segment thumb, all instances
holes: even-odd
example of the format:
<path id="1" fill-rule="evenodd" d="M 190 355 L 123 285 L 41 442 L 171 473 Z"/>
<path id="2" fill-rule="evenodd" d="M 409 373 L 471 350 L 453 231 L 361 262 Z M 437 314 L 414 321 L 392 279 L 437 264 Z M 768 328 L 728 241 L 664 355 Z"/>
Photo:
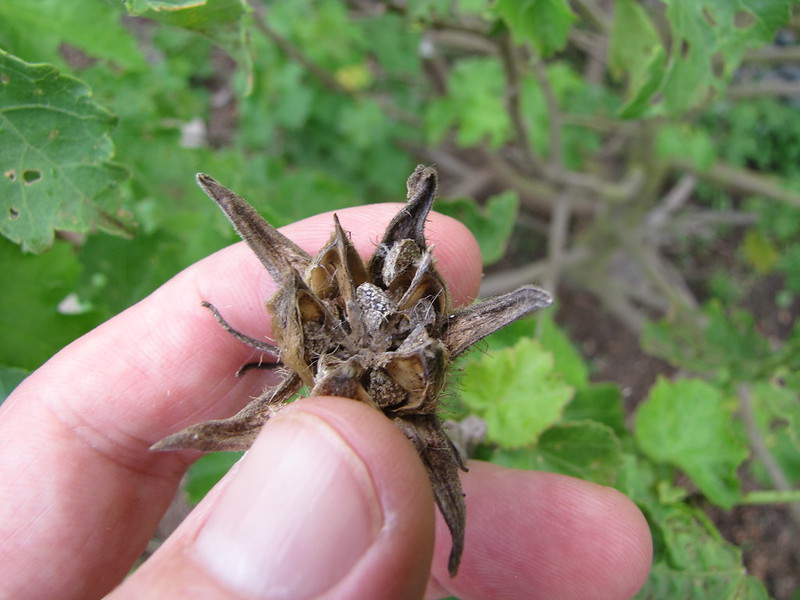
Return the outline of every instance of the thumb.
<path id="1" fill-rule="evenodd" d="M 274 416 L 234 471 L 213 490 L 161 548 L 110 597 L 115 598 L 238 598 L 296 600 L 311 598 L 422 598 L 428 578 L 433 546 L 434 524 L 433 499 L 428 478 L 410 442 L 379 411 L 358 402 L 337 398 L 314 398 L 294 403 Z"/>

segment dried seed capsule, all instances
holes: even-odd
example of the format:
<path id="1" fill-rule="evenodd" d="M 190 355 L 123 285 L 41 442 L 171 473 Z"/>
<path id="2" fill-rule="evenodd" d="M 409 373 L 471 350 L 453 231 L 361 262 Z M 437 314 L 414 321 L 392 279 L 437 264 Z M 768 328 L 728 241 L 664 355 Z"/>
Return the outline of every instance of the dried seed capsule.
<path id="1" fill-rule="evenodd" d="M 314 395 L 340 395 L 368 403 L 383 411 L 415 445 L 431 480 L 435 499 L 451 532 L 453 543 L 448 566 L 452 576 L 457 572 L 464 541 L 465 505 L 457 470 L 466 470 L 456 449 L 445 434 L 436 412 L 450 361 L 479 340 L 520 317 L 552 303 L 549 293 L 529 285 L 453 313 L 445 282 L 437 272 L 424 236 L 424 224 L 436 195 L 437 176 L 435 169 L 418 166 L 407 182 L 408 203 L 390 223 L 371 260 L 365 265 L 335 217 L 332 238 L 313 259 L 260 217 L 250 205 L 207 175 L 198 174 L 198 184 L 217 202 L 281 288 L 267 303 L 281 360 L 289 373 L 279 386 L 267 390 L 234 417 L 198 424 L 154 444 L 153 449 L 241 450 L 248 447 L 271 414 L 306 384 Z M 222 325 L 240 340 L 264 350 L 265 345 L 229 327 L 216 310 L 206 302 Z"/>

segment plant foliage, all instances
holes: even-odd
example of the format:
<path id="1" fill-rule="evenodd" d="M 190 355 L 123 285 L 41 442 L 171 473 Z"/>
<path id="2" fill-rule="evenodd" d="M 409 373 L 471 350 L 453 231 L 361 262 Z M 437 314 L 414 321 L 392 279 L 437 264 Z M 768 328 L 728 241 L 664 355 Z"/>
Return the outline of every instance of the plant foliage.
<path id="1" fill-rule="evenodd" d="M 449 414 L 456 421 L 479 416 L 488 428 L 476 454 L 504 465 L 564 473 L 618 488 L 636 501 L 649 520 L 655 543 L 655 565 L 640 598 L 766 598 L 766 588 L 743 568 L 742 550 L 724 540 L 703 509 L 800 500 L 799 333 L 792 325 L 800 286 L 800 193 L 797 97 L 796 1 L 788 0 L 733 1 L 443 0 L 374 1 L 252 0 L 89 0 L 82 2 L 3 0 L 0 7 L 0 248 L 5 285 L 0 300 L 0 391 L 4 393 L 68 342 L 140 299 L 184 267 L 235 239 L 228 226 L 192 184 L 197 170 L 219 175 L 276 226 L 338 207 L 402 198 L 397 186 L 419 161 L 436 165 L 442 177 L 440 210 L 465 222 L 476 235 L 489 271 L 483 291 L 489 296 L 537 279 L 552 291 L 559 284 L 591 294 L 649 351 L 676 370 L 639 397 L 634 416 L 618 385 L 602 380 L 568 338 L 570 306 L 563 330 L 547 316 L 519 322 L 487 340 L 484 352 L 466 356 L 451 387 Z M 231 462 L 210 456 L 196 464 L 188 488 L 198 500 Z M 753 310 L 752 297 L 770 310 Z"/>

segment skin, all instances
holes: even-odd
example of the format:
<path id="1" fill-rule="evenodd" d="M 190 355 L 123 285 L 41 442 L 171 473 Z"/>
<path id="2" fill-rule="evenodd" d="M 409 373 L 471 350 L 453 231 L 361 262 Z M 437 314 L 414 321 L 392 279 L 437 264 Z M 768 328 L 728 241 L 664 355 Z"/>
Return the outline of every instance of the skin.
<path id="1" fill-rule="evenodd" d="M 237 380 L 231 374 L 258 355 L 229 336 L 200 305 L 201 300 L 213 301 L 233 326 L 255 336 L 269 336 L 269 319 L 262 302 L 275 291 L 273 281 L 241 242 L 190 266 L 144 300 L 68 346 L 22 383 L 0 408 L 0 597 L 27 598 L 213 598 L 436 598 L 456 595 L 463 599 L 622 599 L 632 597 L 646 579 L 651 559 L 651 539 L 646 521 L 633 503 L 615 490 L 554 474 L 518 471 L 475 461 L 461 478 L 468 506 L 466 546 L 458 576 L 450 579 L 446 569 L 451 538 L 434 504 L 427 476 L 411 444 L 383 415 L 368 406 L 340 398 L 312 398 L 299 401 L 275 415 L 248 454 L 141 568 L 125 579 L 168 506 L 196 452 L 150 453 L 150 444 L 192 423 L 231 415 L 277 375 L 259 370 Z M 478 290 L 481 262 L 476 242 L 463 226 L 451 219 L 432 213 L 425 231 L 456 304 L 468 302 Z M 399 206 L 384 204 L 337 211 L 360 253 L 367 257 Z M 292 225 L 281 230 L 312 255 L 330 238 L 332 219 L 328 213 Z"/>

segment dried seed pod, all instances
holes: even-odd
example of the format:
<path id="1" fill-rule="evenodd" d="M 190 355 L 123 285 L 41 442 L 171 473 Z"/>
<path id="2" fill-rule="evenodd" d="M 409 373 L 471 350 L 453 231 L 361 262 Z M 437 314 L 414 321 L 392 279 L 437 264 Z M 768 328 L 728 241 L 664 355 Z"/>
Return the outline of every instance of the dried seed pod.
<path id="1" fill-rule="evenodd" d="M 448 565 L 451 576 L 457 573 L 464 542 L 465 504 L 457 470 L 466 469 L 437 416 L 438 401 L 451 360 L 485 336 L 536 309 L 549 306 L 553 301 L 547 292 L 531 286 L 452 312 L 447 287 L 437 271 L 424 237 L 424 225 L 436 195 L 437 177 L 435 169 L 418 166 L 408 180 L 408 203 L 390 223 L 371 260 L 365 265 L 335 216 L 332 239 L 313 258 L 261 218 L 248 203 L 207 175 L 198 174 L 197 181 L 207 194 L 216 201 L 280 287 L 267 304 L 279 356 L 288 374 L 279 385 L 266 391 L 233 417 L 201 423 L 165 438 L 153 446 L 154 450 L 192 449 L 210 451 L 247 449 L 270 416 L 305 384 L 313 395 L 334 395 L 352 398 L 372 405 L 394 421 L 415 446 L 430 477 L 435 498 L 452 535 L 452 548 Z M 231 328 L 214 307 L 206 303 L 222 326 L 241 341 L 268 352 L 274 348 Z"/>

